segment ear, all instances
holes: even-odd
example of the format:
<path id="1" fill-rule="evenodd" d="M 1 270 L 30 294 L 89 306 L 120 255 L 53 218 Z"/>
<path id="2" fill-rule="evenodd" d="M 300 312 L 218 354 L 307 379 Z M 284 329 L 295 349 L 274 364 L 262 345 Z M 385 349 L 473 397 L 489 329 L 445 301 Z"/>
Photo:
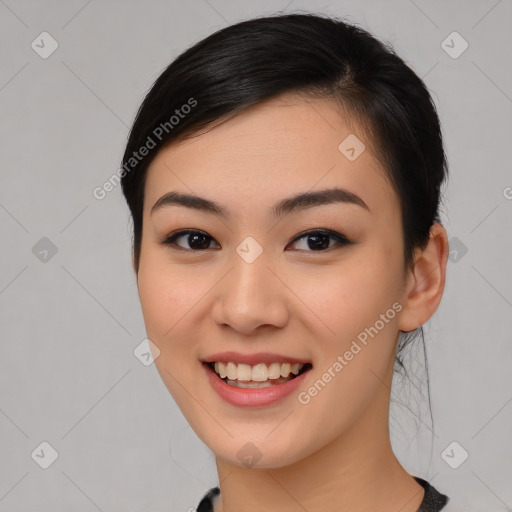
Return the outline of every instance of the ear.
<path id="1" fill-rule="evenodd" d="M 415 258 L 413 267 L 410 271 L 406 281 L 406 285 L 402 302 L 403 308 L 401 312 L 398 325 L 399 329 L 405 332 L 412 331 L 429 320 L 440 304 L 445 284 L 447 259 L 449 254 L 448 239 L 445 228 L 439 223 L 435 223 L 431 226 L 429 241 L 424 250 L 418 250 Z"/>

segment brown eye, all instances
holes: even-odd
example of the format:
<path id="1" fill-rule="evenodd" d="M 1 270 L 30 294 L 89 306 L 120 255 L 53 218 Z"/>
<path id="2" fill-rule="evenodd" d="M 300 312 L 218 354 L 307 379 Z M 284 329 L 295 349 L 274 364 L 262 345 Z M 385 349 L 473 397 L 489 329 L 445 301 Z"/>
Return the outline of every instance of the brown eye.
<path id="1" fill-rule="evenodd" d="M 321 252 L 336 246 L 337 245 L 347 245 L 351 243 L 344 235 L 330 230 L 314 230 L 301 234 L 292 241 L 292 244 L 304 239 L 306 240 L 305 247 L 297 249 L 299 250 L 303 250 L 311 252 Z M 331 240 L 335 242 L 333 245 L 330 245 Z"/>
<path id="2" fill-rule="evenodd" d="M 160 243 L 164 245 L 174 246 L 181 249 L 187 250 L 200 251 L 210 249 L 209 245 L 214 239 L 205 233 L 195 230 L 183 230 L 177 232 L 166 238 Z M 183 246 L 176 242 L 176 241 L 182 238 L 185 240 L 185 246 Z"/>

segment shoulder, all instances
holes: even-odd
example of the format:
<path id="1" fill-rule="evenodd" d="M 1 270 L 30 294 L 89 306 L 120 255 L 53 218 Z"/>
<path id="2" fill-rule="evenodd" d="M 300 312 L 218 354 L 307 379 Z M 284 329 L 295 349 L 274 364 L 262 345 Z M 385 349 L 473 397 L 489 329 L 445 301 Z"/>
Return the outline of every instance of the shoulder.
<path id="1" fill-rule="evenodd" d="M 196 508 L 197 512 L 213 512 L 213 503 L 216 498 L 220 493 L 219 487 L 214 487 L 209 490 L 204 496 L 201 500 L 199 504 Z"/>
<path id="2" fill-rule="evenodd" d="M 449 500 L 449 497 L 439 491 L 427 481 L 419 477 L 414 476 L 415 480 L 424 488 L 425 492 L 423 500 L 418 511 L 419 512 L 439 512 L 445 507 Z"/>

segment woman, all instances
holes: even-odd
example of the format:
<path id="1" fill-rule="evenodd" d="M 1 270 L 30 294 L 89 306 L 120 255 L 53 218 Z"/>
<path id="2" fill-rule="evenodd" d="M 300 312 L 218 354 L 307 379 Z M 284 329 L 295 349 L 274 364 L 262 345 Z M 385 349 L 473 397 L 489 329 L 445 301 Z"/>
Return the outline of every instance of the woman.
<path id="1" fill-rule="evenodd" d="M 389 405 L 393 371 L 404 346 L 437 309 L 443 293 L 448 252 L 447 234 L 439 219 L 440 189 L 448 170 L 435 106 L 422 81 L 392 50 L 361 29 L 338 20 L 310 14 L 290 14 L 248 20 L 216 32 L 183 53 L 159 76 L 138 111 L 123 158 L 122 187 L 134 221 L 133 262 L 146 329 L 161 377 L 194 431 L 215 454 L 220 488 L 211 489 L 200 502 L 198 511 L 367 510 L 411 512 L 441 510 L 449 499 L 422 478 L 407 473 L 392 451 L 388 427 Z"/>

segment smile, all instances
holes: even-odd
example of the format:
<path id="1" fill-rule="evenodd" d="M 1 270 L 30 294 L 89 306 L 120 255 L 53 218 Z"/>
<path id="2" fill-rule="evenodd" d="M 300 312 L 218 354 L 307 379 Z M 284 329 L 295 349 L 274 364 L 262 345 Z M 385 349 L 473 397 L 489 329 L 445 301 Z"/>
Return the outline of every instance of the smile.
<path id="1" fill-rule="evenodd" d="M 209 363 L 210 368 L 222 379 L 230 386 L 255 389 L 278 385 L 289 381 L 311 368 L 311 363 L 284 363 L 274 362 L 269 364 L 261 363 L 254 365 L 218 361 Z"/>
<path id="2" fill-rule="evenodd" d="M 233 406 L 248 408 L 269 406 L 283 400 L 303 384 L 312 369 L 312 363 L 293 363 L 279 362 L 250 364 L 244 363 L 236 363 L 229 361 L 203 361 L 202 365 L 205 371 L 212 390 L 225 402 Z"/>

